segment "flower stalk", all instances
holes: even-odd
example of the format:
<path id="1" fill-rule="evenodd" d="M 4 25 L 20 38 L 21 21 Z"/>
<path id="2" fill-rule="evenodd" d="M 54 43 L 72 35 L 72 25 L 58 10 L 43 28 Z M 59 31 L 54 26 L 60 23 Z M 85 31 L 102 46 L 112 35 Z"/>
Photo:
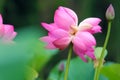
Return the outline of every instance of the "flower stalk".
<path id="1" fill-rule="evenodd" d="M 70 45 L 68 56 L 66 66 L 64 77 L 64 80 L 67 80 L 68 76 L 69 69 L 70 61 L 72 54 L 72 45 Z"/>
<path id="2" fill-rule="evenodd" d="M 108 29 L 106 37 L 103 48 L 101 54 L 100 58 L 99 63 L 95 70 L 94 80 L 99 80 L 100 71 L 103 64 L 104 57 L 105 53 L 105 50 L 107 46 L 110 34 L 111 28 L 111 23 L 113 22 L 109 21 L 108 22 Z"/>
<path id="3" fill-rule="evenodd" d="M 101 54 L 100 58 L 98 62 L 98 65 L 95 70 L 94 80 L 99 80 L 100 71 L 102 66 L 104 62 L 105 49 L 106 49 L 110 35 L 111 27 L 112 20 L 115 18 L 115 14 L 114 9 L 111 3 L 110 5 L 107 9 L 106 12 L 106 16 L 105 14 L 107 21 L 108 19 L 108 28 L 106 37 L 103 48 Z"/>

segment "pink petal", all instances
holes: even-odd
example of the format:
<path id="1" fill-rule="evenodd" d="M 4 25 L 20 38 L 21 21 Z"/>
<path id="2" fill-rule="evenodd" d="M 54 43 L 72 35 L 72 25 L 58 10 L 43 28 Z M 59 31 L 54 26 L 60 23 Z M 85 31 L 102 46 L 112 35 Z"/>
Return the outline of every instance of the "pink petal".
<path id="1" fill-rule="evenodd" d="M 10 35 L 9 39 L 12 40 L 16 37 L 17 33 L 18 32 L 13 32 L 11 36 Z"/>
<path id="2" fill-rule="evenodd" d="M 0 16 L 0 24 L 3 24 L 3 21 L 1 13 Z"/>
<path id="3" fill-rule="evenodd" d="M 56 47 L 52 44 L 54 43 L 48 43 L 45 47 L 45 48 L 50 49 L 56 49 Z"/>
<path id="4" fill-rule="evenodd" d="M 85 62 L 87 62 L 86 58 L 84 56 L 85 54 L 81 52 L 79 48 L 74 45 L 73 44 L 73 49 L 76 54 Z"/>
<path id="5" fill-rule="evenodd" d="M 80 40 L 81 38 L 81 42 L 79 41 L 75 43 L 77 44 L 78 42 L 82 43 L 87 47 L 95 46 L 96 45 L 96 41 L 92 34 L 91 34 L 88 32 L 77 32 L 75 36 L 79 38 Z"/>
<path id="6" fill-rule="evenodd" d="M 54 21 L 59 28 L 69 31 L 67 30 L 70 30 L 70 26 L 72 25 L 76 25 L 77 21 L 76 23 L 74 19 L 76 18 L 73 18 L 73 15 L 72 17 L 70 13 L 72 12 L 70 12 L 68 13 L 69 10 L 65 10 L 67 9 L 63 7 L 59 7 L 55 12 L 54 19 Z"/>
<path id="7" fill-rule="evenodd" d="M 59 39 L 58 39 L 53 42 L 54 45 L 61 50 L 65 49 L 70 43 L 71 41 L 70 37 L 64 37 Z"/>
<path id="8" fill-rule="evenodd" d="M 85 57 L 84 54 L 80 54 L 78 55 L 84 62 L 88 62 L 87 61 Z"/>
<path id="9" fill-rule="evenodd" d="M 84 52 L 85 50 L 86 52 L 86 46 L 83 42 L 81 38 L 77 37 L 74 37 L 72 41 L 73 45 L 77 47 L 79 50 Z"/>
<path id="10" fill-rule="evenodd" d="M 94 26 L 91 31 L 91 33 L 103 32 L 101 30 L 101 27 L 99 26 Z"/>
<path id="11" fill-rule="evenodd" d="M 75 36 L 72 42 L 73 42 L 74 48 L 74 50 L 78 56 L 79 55 L 82 59 L 82 60 L 86 61 L 84 57 L 85 54 L 90 57 L 90 58 L 95 59 L 95 57 L 93 53 L 94 53 L 94 49 L 92 47 L 96 45 L 96 43 L 95 38 L 92 36 L 93 35 L 88 32 L 78 32 Z"/>
<path id="12" fill-rule="evenodd" d="M 102 21 L 98 18 L 88 18 L 84 20 L 79 24 L 79 27 L 81 27 L 81 25 L 87 24 L 91 25 L 90 29 L 89 27 L 85 30 L 93 34 L 99 32 L 101 32 L 101 28 L 98 24 Z M 84 27 L 86 26 L 82 26 L 82 28 Z"/>
<path id="13" fill-rule="evenodd" d="M 40 38 L 41 41 L 49 43 L 54 41 L 56 39 L 54 38 L 49 36 L 45 36 Z"/>
<path id="14" fill-rule="evenodd" d="M 68 32 L 64 30 L 60 29 L 59 29 L 49 32 L 49 36 L 56 38 L 69 37 L 70 36 Z"/>
<path id="15" fill-rule="evenodd" d="M 5 30 L 3 38 L 5 39 L 9 39 L 10 38 L 14 31 L 14 27 L 11 25 L 4 25 L 4 28 Z"/>
<path id="16" fill-rule="evenodd" d="M 92 47 L 90 48 L 86 51 L 86 55 L 88 56 L 94 60 L 96 59 L 94 53 L 94 49 Z"/>
<path id="17" fill-rule="evenodd" d="M 2 24 L 0 24 L 0 36 L 1 38 L 4 34 L 4 25 Z"/>
<path id="18" fill-rule="evenodd" d="M 42 22 L 41 24 L 46 30 L 51 31 L 52 31 L 58 28 L 56 24 L 54 23 L 49 24 Z"/>
<path id="19" fill-rule="evenodd" d="M 9 36 L 9 37 L 5 35 L 2 39 L 1 39 L 3 43 L 15 43 L 11 40 L 13 40 L 17 34 L 16 32 L 13 32 L 11 36 Z"/>
<path id="20" fill-rule="evenodd" d="M 46 36 L 39 39 L 42 40 L 42 41 L 47 43 L 46 47 L 45 48 L 49 49 L 53 49 L 57 48 L 53 45 L 53 40 L 54 42 L 55 38 L 48 36 Z"/>
<path id="21" fill-rule="evenodd" d="M 64 10 L 72 17 L 76 24 L 77 26 L 78 22 L 78 18 L 76 13 L 72 10 L 68 8 L 64 7 Z"/>
<path id="22" fill-rule="evenodd" d="M 84 20 L 79 24 L 86 23 L 88 23 L 94 26 L 98 25 L 101 21 L 101 19 L 99 18 L 88 18 Z"/>

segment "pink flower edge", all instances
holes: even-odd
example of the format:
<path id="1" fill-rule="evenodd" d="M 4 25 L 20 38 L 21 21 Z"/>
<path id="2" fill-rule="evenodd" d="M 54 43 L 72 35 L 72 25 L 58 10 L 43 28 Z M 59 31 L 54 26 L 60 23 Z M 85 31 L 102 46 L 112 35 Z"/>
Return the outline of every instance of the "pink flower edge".
<path id="1" fill-rule="evenodd" d="M 13 41 L 13 40 L 17 34 L 18 33 L 14 31 L 14 26 L 12 25 L 7 24 L 3 24 L 3 21 L 1 13 L 0 16 L 0 41 L 3 43 L 12 43 Z"/>

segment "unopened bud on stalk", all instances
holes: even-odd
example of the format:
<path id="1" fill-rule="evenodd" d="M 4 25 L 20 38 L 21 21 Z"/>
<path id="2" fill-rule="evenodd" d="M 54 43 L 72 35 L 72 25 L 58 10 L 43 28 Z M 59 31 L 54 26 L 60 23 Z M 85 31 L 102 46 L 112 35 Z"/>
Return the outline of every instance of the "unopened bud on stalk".
<path id="1" fill-rule="evenodd" d="M 62 61 L 59 65 L 59 70 L 60 72 L 64 71 L 64 63 Z"/>
<path id="2" fill-rule="evenodd" d="M 114 9 L 111 3 L 107 9 L 106 14 L 106 19 L 109 20 L 109 21 L 114 19 L 115 15 Z"/>

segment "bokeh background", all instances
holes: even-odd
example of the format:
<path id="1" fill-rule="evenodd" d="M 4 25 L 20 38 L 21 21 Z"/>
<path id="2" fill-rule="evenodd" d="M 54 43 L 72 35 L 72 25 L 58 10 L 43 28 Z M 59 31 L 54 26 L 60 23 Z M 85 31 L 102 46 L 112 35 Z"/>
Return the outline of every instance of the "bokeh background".
<path id="1" fill-rule="evenodd" d="M 105 12 L 110 3 L 111 4 L 112 4 L 115 10 L 115 18 L 112 23 L 112 28 L 109 42 L 107 47 L 108 53 L 107 58 L 106 56 L 106 61 L 110 61 L 120 63 L 120 1 L 118 0 L 0 0 L 0 13 L 2 14 L 4 22 L 4 24 L 10 24 L 14 25 L 16 33 L 17 31 L 18 33 L 18 34 L 15 40 L 17 42 L 15 43 L 20 43 L 19 47 L 28 47 L 33 51 L 27 51 L 27 53 L 31 53 L 29 57 L 33 62 L 34 64 L 34 60 L 32 60 L 36 54 L 30 52 L 34 51 L 39 54 L 40 53 L 47 53 L 41 50 L 42 48 L 37 45 L 42 43 L 38 40 L 41 36 L 47 35 L 47 31 L 43 29 L 40 23 L 42 22 L 46 22 L 49 23 L 53 22 L 54 13 L 58 6 L 63 6 L 68 7 L 74 10 L 78 16 L 79 18 L 79 22 L 86 18 L 91 17 L 98 17 L 102 19 L 102 21 L 100 24 L 102 28 L 102 33 L 95 34 L 94 36 L 96 37 L 97 41 L 97 46 L 103 46 L 107 30 L 107 22 L 105 18 Z M 46 74 L 47 77 L 49 71 L 53 66 L 51 65 L 54 65 L 62 59 L 66 58 L 65 52 L 66 54 L 67 49 L 58 53 L 62 53 L 60 54 L 53 54 L 55 55 L 51 57 L 47 57 L 47 59 L 42 62 L 44 63 L 38 62 L 40 61 L 39 58 L 36 60 L 38 64 L 44 64 L 45 61 L 46 63 L 47 64 L 43 66 L 45 67 L 41 69 L 41 71 Z M 14 49 L 14 51 L 17 50 L 16 53 L 19 51 L 20 53 L 23 49 L 23 52 L 25 48 L 21 49 L 21 50 Z M 42 75 L 39 68 L 41 67 L 39 66 L 38 65 L 37 69 L 40 75 L 41 74 Z M 34 44 L 35 38 L 37 41 L 38 39 L 37 43 Z M 5 57 L 2 61 L 5 59 L 7 62 L 7 58 Z M 22 57 L 22 55 L 20 59 L 24 58 Z M 14 56 L 17 57 L 18 57 L 18 55 Z M 14 58 L 10 58 L 10 60 L 12 59 Z M 0 67 L 2 64 L 1 62 Z M 31 49 L 35 48 L 34 49 L 34 50 Z M 49 68 L 47 67 L 48 65 L 49 67 Z M 2 50 L 0 53 L 1 54 Z M 55 58 L 58 57 L 60 58 Z"/>

